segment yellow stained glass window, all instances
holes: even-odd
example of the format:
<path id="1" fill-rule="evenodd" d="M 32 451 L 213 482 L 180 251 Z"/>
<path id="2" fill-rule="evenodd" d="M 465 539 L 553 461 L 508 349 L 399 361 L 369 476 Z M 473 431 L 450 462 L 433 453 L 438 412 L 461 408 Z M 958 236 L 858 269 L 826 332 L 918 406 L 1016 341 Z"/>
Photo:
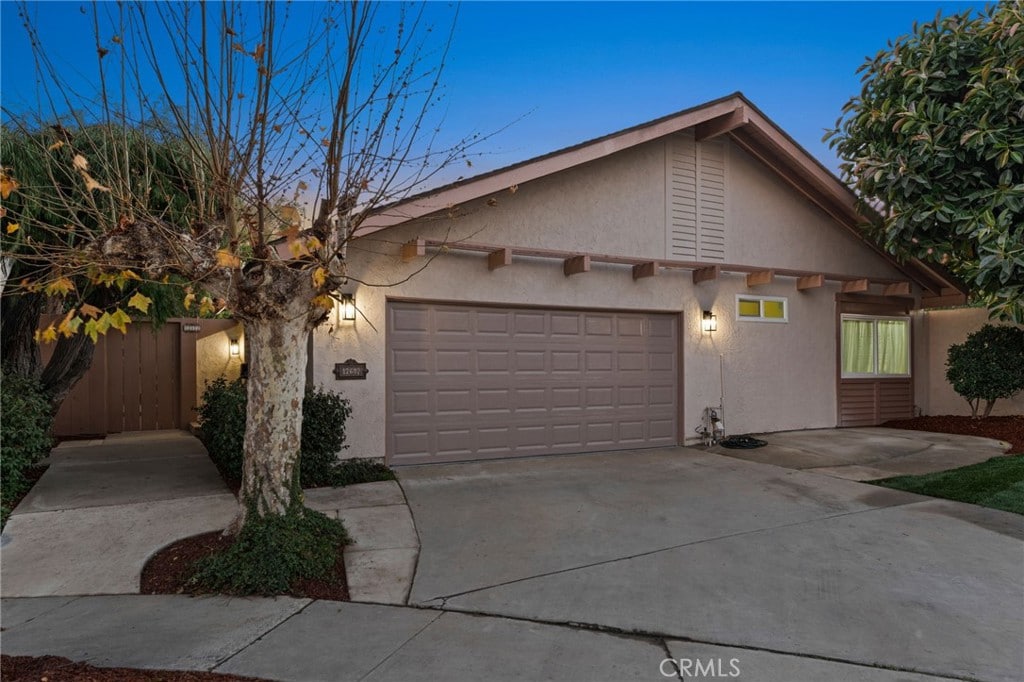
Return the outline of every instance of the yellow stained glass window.
<path id="1" fill-rule="evenodd" d="M 761 317 L 760 301 L 754 300 L 740 299 L 738 303 L 738 314 L 742 317 Z"/>
<path id="2" fill-rule="evenodd" d="M 763 302 L 764 310 L 763 315 L 765 318 L 776 319 L 781 319 L 785 318 L 785 310 L 783 301 L 765 300 Z"/>

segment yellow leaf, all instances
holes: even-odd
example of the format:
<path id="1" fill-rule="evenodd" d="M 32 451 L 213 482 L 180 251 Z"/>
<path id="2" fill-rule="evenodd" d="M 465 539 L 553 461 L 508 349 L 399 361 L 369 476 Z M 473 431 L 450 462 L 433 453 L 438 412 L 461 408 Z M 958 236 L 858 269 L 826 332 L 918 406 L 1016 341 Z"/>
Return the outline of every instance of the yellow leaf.
<path id="1" fill-rule="evenodd" d="M 55 328 L 54 324 L 51 323 L 46 329 L 41 332 L 40 338 L 43 343 L 51 343 L 57 340 L 57 332 Z"/>
<path id="2" fill-rule="evenodd" d="M 90 319 L 85 323 L 84 332 L 95 344 L 98 339 L 98 324 L 96 319 Z"/>
<path id="3" fill-rule="evenodd" d="M 199 315 L 201 316 L 214 313 L 215 309 L 214 304 L 212 300 L 209 296 L 205 296 L 201 299 L 200 304 Z"/>
<path id="4" fill-rule="evenodd" d="M 64 146 L 65 142 L 63 140 L 59 140 L 48 146 L 48 151 L 55 151 L 59 149 Z"/>
<path id="5" fill-rule="evenodd" d="M 188 292 L 184 298 L 183 306 L 186 310 L 190 310 L 194 302 L 196 297 L 194 293 Z"/>
<path id="6" fill-rule="evenodd" d="M 317 267 L 312 274 L 312 282 L 314 287 L 318 289 L 323 286 L 326 281 L 327 275 L 326 271 L 321 267 Z"/>
<path id="7" fill-rule="evenodd" d="M 128 306 L 135 308 L 143 313 L 148 313 L 148 309 L 153 300 L 139 292 L 137 292 L 128 300 Z"/>
<path id="8" fill-rule="evenodd" d="M 334 299 L 330 296 L 325 294 L 316 297 L 312 299 L 312 303 L 317 306 L 324 308 L 328 310 L 332 310 L 334 305 Z"/>
<path id="9" fill-rule="evenodd" d="M 7 199 L 11 193 L 18 189 L 19 183 L 5 173 L 0 172 L 0 198 Z"/>
<path id="10" fill-rule="evenodd" d="M 39 344 L 41 341 L 41 331 L 42 330 L 38 329 L 34 331 L 34 339 L 35 343 Z"/>
<path id="11" fill-rule="evenodd" d="M 118 280 L 118 276 L 113 273 L 108 273 L 102 272 L 92 276 L 93 283 L 106 286 L 108 288 Z M 121 288 L 123 288 L 123 284 L 124 278 L 122 278 Z"/>
<path id="12" fill-rule="evenodd" d="M 226 250 L 217 250 L 216 255 L 218 267 L 235 268 L 240 267 L 240 259 L 234 254 Z"/>
<path id="13" fill-rule="evenodd" d="M 321 241 L 317 237 L 313 236 L 307 239 L 306 244 L 307 248 L 311 251 L 318 250 L 323 246 Z"/>
<path id="14" fill-rule="evenodd" d="M 73 164 L 75 168 L 81 171 L 88 170 L 89 165 L 88 161 L 84 156 L 80 154 L 76 154 L 73 158 Z"/>
<path id="15" fill-rule="evenodd" d="M 104 312 L 96 321 L 96 331 L 101 334 L 105 335 L 111 326 L 112 320 L 110 313 Z"/>
<path id="16" fill-rule="evenodd" d="M 138 274 L 131 270 L 124 270 L 119 273 L 119 276 L 126 280 L 142 281 L 142 278 Z"/>
<path id="17" fill-rule="evenodd" d="M 62 277 L 57 280 L 49 284 L 45 287 L 44 292 L 47 296 L 52 296 L 56 295 L 65 296 L 76 288 L 70 278 Z"/>
<path id="18" fill-rule="evenodd" d="M 294 259 L 299 259 L 305 255 L 309 254 L 307 247 L 299 240 L 294 240 L 288 243 L 288 247 Z"/>
<path id="19" fill-rule="evenodd" d="M 74 314 L 76 310 L 72 309 L 67 314 L 58 326 L 57 330 L 65 337 L 70 337 L 77 333 L 82 323 L 82 319 Z"/>
<path id="20" fill-rule="evenodd" d="M 6 230 L 7 234 L 12 234 L 16 232 L 20 229 L 20 223 L 8 223 Z"/>
<path id="21" fill-rule="evenodd" d="M 86 303 L 81 305 L 79 309 L 79 313 L 83 315 L 87 316 L 91 318 L 95 318 L 100 315 L 102 311 L 98 307 Z"/>
<path id="22" fill-rule="evenodd" d="M 122 309 L 118 308 L 110 317 L 110 326 L 118 330 L 124 335 L 127 331 L 127 326 L 131 321 L 130 316 Z"/>

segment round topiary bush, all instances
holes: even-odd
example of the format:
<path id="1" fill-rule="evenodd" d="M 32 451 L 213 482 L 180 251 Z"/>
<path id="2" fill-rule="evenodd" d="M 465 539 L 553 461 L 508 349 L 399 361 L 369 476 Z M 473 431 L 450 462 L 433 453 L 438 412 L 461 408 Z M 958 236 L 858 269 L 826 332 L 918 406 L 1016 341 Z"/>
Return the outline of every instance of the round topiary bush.
<path id="1" fill-rule="evenodd" d="M 967 400 L 972 410 L 972 416 L 977 418 L 981 401 L 985 400 L 985 407 L 982 417 L 988 417 L 997 399 L 1009 398 L 1024 389 L 1024 329 L 1011 326 L 986 325 L 969 335 L 964 343 L 952 345 L 948 351 L 946 377 L 956 392 Z"/>

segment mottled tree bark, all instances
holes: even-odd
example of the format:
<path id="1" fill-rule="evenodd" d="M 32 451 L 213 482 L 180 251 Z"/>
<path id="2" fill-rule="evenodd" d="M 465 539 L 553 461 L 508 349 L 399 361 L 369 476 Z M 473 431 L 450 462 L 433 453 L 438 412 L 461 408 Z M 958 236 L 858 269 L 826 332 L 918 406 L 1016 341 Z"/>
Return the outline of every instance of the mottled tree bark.
<path id="1" fill-rule="evenodd" d="M 284 514 L 296 500 L 292 497 L 299 492 L 297 477 L 301 441 L 302 405 L 305 388 L 305 369 L 307 357 L 306 339 L 308 335 L 307 314 L 293 304 L 288 312 L 297 312 L 299 316 L 289 319 L 285 316 L 247 322 L 245 326 L 249 365 L 247 386 L 248 406 L 244 444 L 243 478 L 240 501 L 242 507 L 236 525 L 240 528 L 248 514 Z"/>

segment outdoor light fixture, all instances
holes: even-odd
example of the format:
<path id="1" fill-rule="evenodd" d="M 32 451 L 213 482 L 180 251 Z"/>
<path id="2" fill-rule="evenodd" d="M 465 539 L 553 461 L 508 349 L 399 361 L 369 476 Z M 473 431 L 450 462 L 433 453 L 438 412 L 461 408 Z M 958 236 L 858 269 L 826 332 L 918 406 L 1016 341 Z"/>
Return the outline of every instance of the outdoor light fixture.
<path id="1" fill-rule="evenodd" d="M 356 307 L 354 295 L 350 294 L 340 294 L 340 302 L 339 315 L 341 320 L 346 321 L 355 321 L 356 317 Z"/>
<path id="2" fill-rule="evenodd" d="M 239 341 L 236 339 L 231 339 L 229 342 L 229 350 L 230 356 L 234 357 L 238 357 L 240 354 L 240 350 Z"/>
<path id="3" fill-rule="evenodd" d="M 717 317 L 709 310 L 704 310 L 702 314 L 702 331 L 710 333 L 717 330 Z"/>

